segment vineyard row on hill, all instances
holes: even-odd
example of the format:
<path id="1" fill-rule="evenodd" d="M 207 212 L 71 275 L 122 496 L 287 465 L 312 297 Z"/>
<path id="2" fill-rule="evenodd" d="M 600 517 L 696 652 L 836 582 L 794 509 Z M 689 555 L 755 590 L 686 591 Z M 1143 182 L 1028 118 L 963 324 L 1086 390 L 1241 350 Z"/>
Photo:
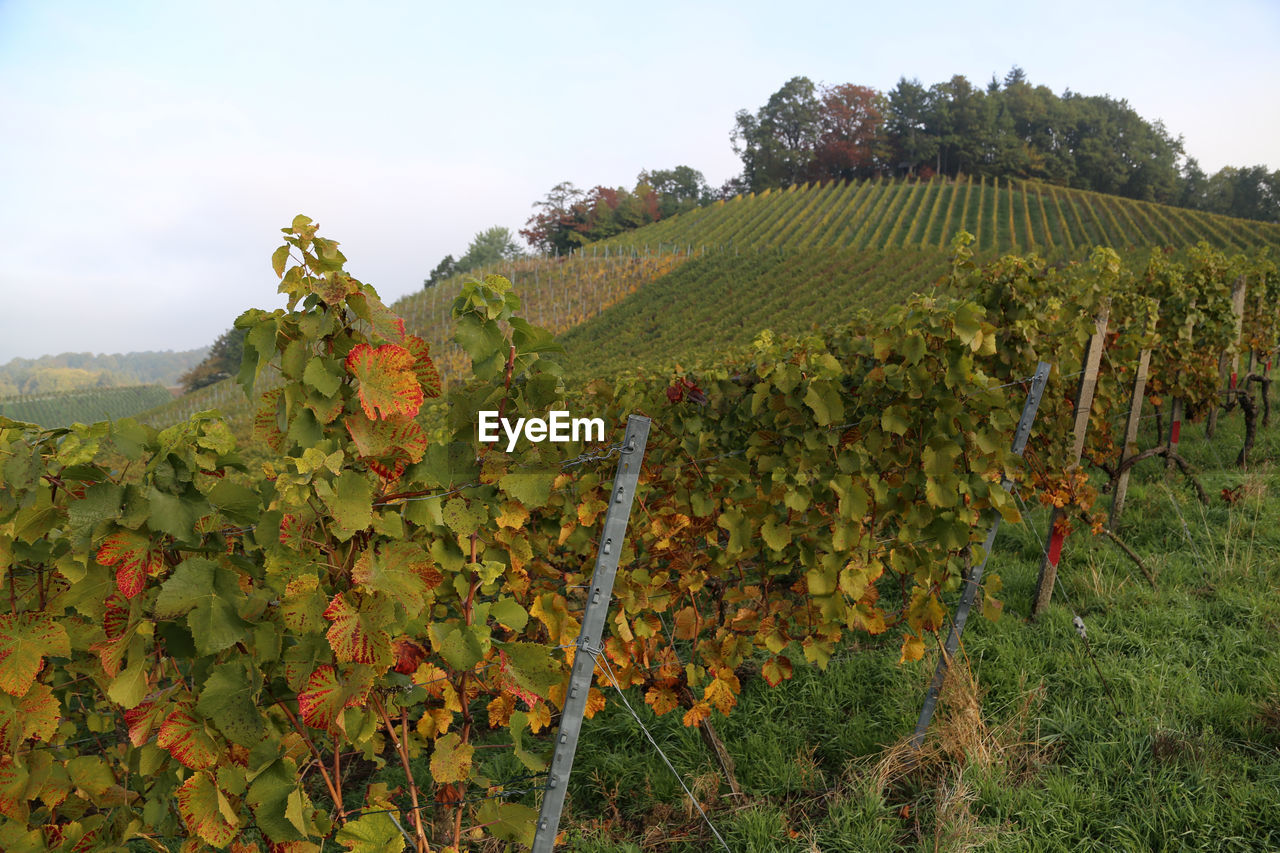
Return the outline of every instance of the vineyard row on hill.
<path id="1" fill-rule="evenodd" d="M 22 421 L 35 423 L 47 428 L 65 427 L 77 422 L 82 423 L 133 416 L 173 400 L 173 395 L 160 384 L 81 389 L 71 391 L 33 395 L 19 395 L 0 398 L 0 415 Z"/>
<path id="2" fill-rule="evenodd" d="M 1118 250 L 1162 246 L 1187 247 L 1203 240 L 1223 250 L 1250 250 L 1265 246 L 1280 247 L 1280 225 L 1237 219 L 1096 193 L 1018 180 L 967 176 L 959 180 L 834 182 L 799 185 L 719 202 L 601 242 L 608 246 L 689 246 L 729 244 L 747 252 L 761 247 L 826 248 L 946 247 L 956 233 L 964 229 L 977 237 L 973 249 L 982 254 L 1016 251 L 1074 253 L 1096 246 L 1108 246 Z"/>

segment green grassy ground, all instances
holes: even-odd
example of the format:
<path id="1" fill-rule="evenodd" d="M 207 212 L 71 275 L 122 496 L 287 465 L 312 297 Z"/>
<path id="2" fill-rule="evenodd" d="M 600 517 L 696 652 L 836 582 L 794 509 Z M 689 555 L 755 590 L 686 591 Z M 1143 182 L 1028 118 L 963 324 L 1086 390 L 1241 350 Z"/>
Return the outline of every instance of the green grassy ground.
<path id="1" fill-rule="evenodd" d="M 1005 578 L 1005 614 L 996 624 L 976 617 L 969 624 L 963 648 L 974 681 L 949 688 L 915 771 L 899 773 L 906 752 L 892 746 L 911 733 L 933 664 L 897 665 L 897 644 L 865 639 L 837 657 L 825 673 L 799 665 L 794 679 L 773 690 L 758 678 L 744 684 L 742 703 L 730 717 L 714 720 L 735 762 L 744 797 L 729 796 L 708 750 L 674 713 L 657 719 L 633 690 L 630 704 L 695 791 L 732 851 L 992 850 L 1013 851 L 1280 850 L 1280 525 L 1280 470 L 1270 460 L 1280 454 L 1280 425 L 1263 432 L 1249 471 L 1232 467 L 1242 431 L 1238 413 L 1207 443 L 1199 426 L 1184 431 L 1182 451 L 1197 467 L 1213 501 L 1202 507 L 1184 482 L 1164 479 L 1159 460 L 1139 466 L 1120 533 L 1158 575 L 1155 590 L 1113 544 L 1079 531 L 1066 544 L 1056 603 L 1042 620 L 1027 622 L 1046 520 L 1042 509 L 1001 532 L 989 568 Z M 571 782 L 565 849 L 588 851 L 706 851 L 719 847 L 613 690 L 607 708 L 586 724 Z M 1085 619 L 1094 662 L 1072 626 L 1073 612 Z M 514 766 L 491 768 L 500 779 L 523 772 Z M 1241 497 L 1229 506 L 1220 492 L 1237 486 Z"/>

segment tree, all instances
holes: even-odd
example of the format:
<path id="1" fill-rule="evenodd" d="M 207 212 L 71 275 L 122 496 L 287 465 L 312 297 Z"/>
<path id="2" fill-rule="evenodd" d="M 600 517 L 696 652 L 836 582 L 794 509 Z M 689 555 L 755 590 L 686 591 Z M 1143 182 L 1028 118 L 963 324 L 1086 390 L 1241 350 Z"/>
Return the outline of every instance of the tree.
<path id="1" fill-rule="evenodd" d="M 637 186 L 644 185 L 648 187 L 657 195 L 659 218 L 665 218 L 708 203 L 713 199 L 713 194 L 701 172 L 685 165 L 680 165 L 670 169 L 641 171 L 637 177 Z"/>
<path id="2" fill-rule="evenodd" d="M 240 367 L 246 333 L 244 329 L 232 327 L 217 338 L 205 359 L 182 375 L 179 380 L 186 394 L 235 375 Z"/>
<path id="3" fill-rule="evenodd" d="M 884 99 L 875 89 L 851 84 L 842 84 L 823 89 L 818 120 L 820 132 L 810 174 L 813 179 L 849 179 L 871 176 L 879 169 L 888 153 L 883 125 Z"/>
<path id="4" fill-rule="evenodd" d="M 478 233 L 473 239 L 467 250 L 457 262 L 455 268 L 455 273 L 462 273 L 522 257 L 523 251 L 508 228 L 501 226 L 494 226 L 486 230 Z"/>
<path id="5" fill-rule="evenodd" d="M 440 262 L 427 279 L 424 280 L 423 285 L 424 289 L 433 287 L 456 273 L 457 264 L 452 254 L 447 254 Z"/>
<path id="6" fill-rule="evenodd" d="M 821 133 L 819 119 L 821 110 L 814 84 L 806 77 L 793 77 L 771 96 L 755 115 L 740 109 L 735 116 L 735 127 L 731 136 L 734 151 L 743 159 L 743 175 L 752 191 L 794 184 L 804 179 L 814 158 Z"/>
<path id="7" fill-rule="evenodd" d="M 571 235 L 572 231 L 573 211 L 583 200 L 584 194 L 568 181 L 556 184 L 543 199 L 532 204 L 536 211 L 526 222 L 526 228 L 520 230 L 520 234 L 533 249 L 545 253 L 567 253 L 577 244 Z"/>
<path id="8" fill-rule="evenodd" d="M 887 102 L 886 125 L 893 141 L 894 171 L 904 170 L 913 175 L 920 166 L 932 164 L 936 157 L 939 140 L 936 127 L 930 127 L 928 120 L 931 114 L 928 91 L 915 79 L 909 80 L 903 77 L 888 95 Z"/>

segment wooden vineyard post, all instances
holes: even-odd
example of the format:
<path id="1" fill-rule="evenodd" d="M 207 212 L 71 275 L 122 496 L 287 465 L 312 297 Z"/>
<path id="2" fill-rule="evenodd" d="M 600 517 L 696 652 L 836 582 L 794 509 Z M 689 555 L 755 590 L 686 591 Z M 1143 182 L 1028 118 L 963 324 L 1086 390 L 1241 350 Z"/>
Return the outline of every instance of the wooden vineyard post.
<path id="1" fill-rule="evenodd" d="M 1136 441 L 1140 420 L 1151 353 L 1151 349 L 1143 349 L 1140 353 L 1139 361 L 1131 398 L 1131 404 L 1126 426 L 1120 458 L 1121 472 L 1117 480 L 1108 519 L 1108 529 L 1115 530 L 1124 505 L 1131 469 L 1124 467 L 1124 463 L 1136 453 Z"/>
<path id="2" fill-rule="evenodd" d="M 1082 456 L 1106 333 L 1110 311 L 1105 307 L 1096 317 L 1095 330 L 1089 341 L 1076 399 L 1072 449 L 1068 463 L 1068 470 L 1077 467 Z M 1047 608 L 1052 596 L 1064 538 L 1059 522 L 1064 518 L 1064 510 L 1055 506 L 1050 515 L 1048 540 L 1042 559 L 1032 611 L 1033 618 Z"/>
<path id="3" fill-rule="evenodd" d="M 583 616 L 581 633 L 577 639 L 569 685 L 566 693 L 547 782 L 531 850 L 535 853 L 549 853 L 553 850 L 593 675 L 622 547 L 632 506 L 651 422 L 646 416 L 630 415 L 612 488 L 612 499 L 607 510 Z"/>
<path id="4" fill-rule="evenodd" d="M 950 660 L 959 647 L 959 641 L 985 570 L 1001 520 L 1000 514 L 996 513 L 983 544 L 984 554 L 981 562 L 971 570 L 963 585 L 961 596 L 950 630 L 923 705 L 912 740 L 913 749 L 920 748 L 938 701 Z M 1040 362 L 1035 373 L 1019 421 L 1012 447 L 1014 455 L 1022 456 L 1052 366 L 1046 362 Z M 1008 479 L 1001 484 L 1007 490 L 1013 485 Z"/>

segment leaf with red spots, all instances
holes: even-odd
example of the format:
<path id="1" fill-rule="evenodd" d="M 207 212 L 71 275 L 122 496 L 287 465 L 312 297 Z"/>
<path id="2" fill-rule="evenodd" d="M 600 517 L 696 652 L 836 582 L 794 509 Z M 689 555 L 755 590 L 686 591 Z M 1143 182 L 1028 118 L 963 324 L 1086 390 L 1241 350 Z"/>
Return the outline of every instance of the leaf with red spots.
<path id="1" fill-rule="evenodd" d="M 124 717 L 130 741 L 135 747 L 140 747 L 149 741 L 152 734 L 166 719 L 167 702 L 163 701 L 171 691 L 162 691 L 149 697 L 137 706 L 124 712 Z"/>
<path id="2" fill-rule="evenodd" d="M 153 576 L 163 569 L 164 564 L 160 554 L 149 550 L 149 539 L 132 531 L 122 530 L 109 535 L 100 546 L 95 560 L 101 565 L 116 568 L 117 587 L 126 598 L 133 598 L 143 591 L 148 574 Z"/>
<path id="3" fill-rule="evenodd" d="M 375 333 L 383 339 L 399 344 L 405 336 L 404 321 L 386 306 L 373 291 L 370 286 L 351 294 L 347 299 L 347 304 L 359 318 L 370 323 Z"/>
<path id="4" fill-rule="evenodd" d="M 0 689 L 14 696 L 23 696 L 28 692 L 41 668 L 45 656 L 71 656 L 70 640 L 64 628 L 46 612 L 26 612 L 18 614 L 0 614 Z"/>
<path id="5" fill-rule="evenodd" d="M 430 398 L 438 397 L 442 389 L 441 379 L 438 371 L 429 355 L 429 343 L 422 338 L 414 335 L 407 335 L 401 343 L 414 357 L 413 370 L 425 395 Z"/>
<path id="6" fill-rule="evenodd" d="M 326 635 L 338 661 L 371 665 L 384 669 L 389 668 L 392 662 L 389 634 L 381 627 L 394 622 L 394 609 L 390 600 L 382 596 L 366 596 L 358 607 L 340 593 L 333 598 L 323 616 L 332 623 Z"/>
<path id="7" fill-rule="evenodd" d="M 26 695 L 17 700 L 0 694 L 0 751 L 14 752 L 21 742 L 29 738 L 46 741 L 56 733 L 59 724 L 61 707 L 50 686 L 38 682 L 33 684 Z"/>
<path id="8" fill-rule="evenodd" d="M 108 676 L 113 678 L 119 674 L 125 652 L 134 634 L 130 624 L 131 608 L 129 600 L 119 592 L 114 592 L 106 599 L 103 626 L 106 639 L 92 644 L 88 649 L 98 654 L 104 670 Z"/>
<path id="9" fill-rule="evenodd" d="M 310 674 L 306 689 L 298 693 L 299 712 L 304 723 L 315 728 L 334 731 L 342 728 L 341 712 L 344 708 L 360 706 L 366 702 L 369 689 L 372 685 L 371 676 L 362 682 L 339 676 L 337 670 L 331 665 L 326 664 L 318 667 Z"/>
<path id="10" fill-rule="evenodd" d="M 411 619 L 420 613 L 428 599 L 428 592 L 441 582 L 442 577 L 425 551 L 418 545 L 407 542 L 396 542 L 382 547 L 379 551 L 367 550 L 361 554 L 352 570 L 352 580 L 366 592 L 381 592 L 390 599 L 403 605 Z"/>
<path id="11" fill-rule="evenodd" d="M 276 452 L 283 452 L 285 440 L 284 401 L 281 395 L 281 389 L 273 389 L 260 395 L 258 405 L 253 418 L 252 434 L 255 439 L 262 442 Z"/>
<path id="12" fill-rule="evenodd" d="M 351 350 L 345 362 L 346 369 L 359 380 L 358 393 L 363 410 L 369 419 L 385 418 L 395 415 L 415 416 L 422 405 L 424 394 L 413 371 L 414 359 L 408 350 L 398 345 L 388 344 L 375 348 L 367 344 L 360 344 Z"/>
<path id="13" fill-rule="evenodd" d="M 157 742 L 160 747 L 166 750 L 185 766 L 197 770 L 217 765 L 217 745 L 205 730 L 203 723 L 192 717 L 187 706 L 181 706 L 168 716 L 160 727 Z"/>
<path id="14" fill-rule="evenodd" d="M 196 773 L 186 780 L 177 792 L 178 810 L 189 832 L 215 847 L 224 847 L 236 837 L 239 818 L 226 793 L 221 790 L 211 776 L 205 773 Z"/>
<path id="15" fill-rule="evenodd" d="M 292 548 L 298 547 L 301 534 L 301 522 L 298 516 L 293 514 L 284 514 L 281 518 L 278 538 L 280 545 Z"/>
<path id="16" fill-rule="evenodd" d="M 384 420 L 371 420 L 358 413 L 352 413 L 345 418 L 344 422 L 361 457 L 378 476 L 385 480 L 392 480 L 398 477 L 409 464 L 422 460 L 428 444 L 427 437 L 420 427 L 411 417 L 401 416 L 390 417 Z"/>

